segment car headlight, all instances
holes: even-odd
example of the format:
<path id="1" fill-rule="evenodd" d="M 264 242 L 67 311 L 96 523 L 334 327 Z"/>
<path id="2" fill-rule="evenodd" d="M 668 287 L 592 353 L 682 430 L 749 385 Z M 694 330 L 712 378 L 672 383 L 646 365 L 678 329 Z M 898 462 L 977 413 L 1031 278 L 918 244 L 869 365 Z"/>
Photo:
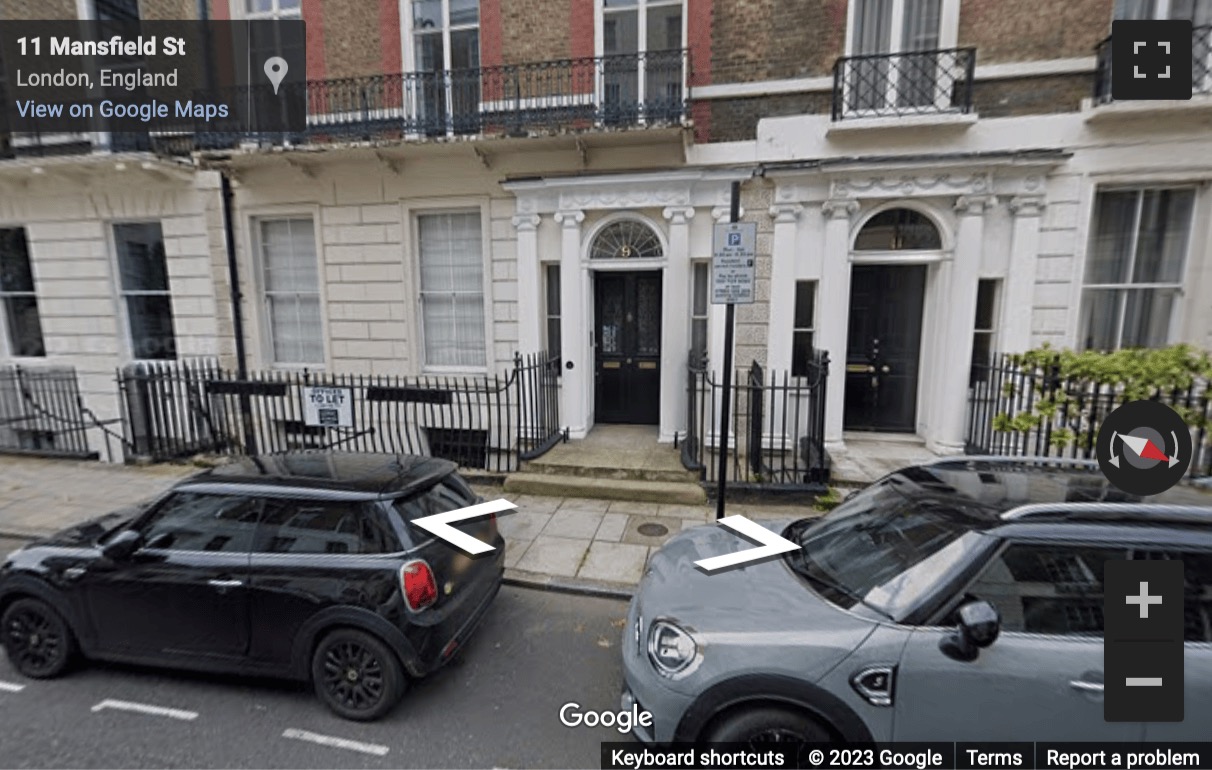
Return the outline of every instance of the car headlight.
<path id="1" fill-rule="evenodd" d="M 671 622 L 659 620 L 652 624 L 648 636 L 648 654 L 650 661 L 659 674 L 671 677 L 686 671 L 695 660 L 698 652 L 696 643 L 689 634 Z"/>

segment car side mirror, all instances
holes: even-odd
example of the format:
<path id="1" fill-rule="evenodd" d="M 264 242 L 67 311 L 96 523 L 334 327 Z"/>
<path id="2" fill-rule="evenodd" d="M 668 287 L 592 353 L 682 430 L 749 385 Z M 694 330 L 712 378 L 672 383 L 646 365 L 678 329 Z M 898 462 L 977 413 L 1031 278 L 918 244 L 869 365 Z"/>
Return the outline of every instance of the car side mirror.
<path id="1" fill-rule="evenodd" d="M 119 532 L 103 546 L 102 551 L 103 555 L 111 560 L 119 561 L 129 558 L 138 548 L 143 537 L 135 530 L 127 529 Z"/>
<path id="2" fill-rule="evenodd" d="M 956 660 L 970 662 L 978 658 L 979 650 L 994 644 L 1000 633 L 1000 616 L 996 608 L 987 601 L 979 600 L 963 605 L 959 610 L 956 630 L 942 639 L 939 646 L 943 653 Z"/>

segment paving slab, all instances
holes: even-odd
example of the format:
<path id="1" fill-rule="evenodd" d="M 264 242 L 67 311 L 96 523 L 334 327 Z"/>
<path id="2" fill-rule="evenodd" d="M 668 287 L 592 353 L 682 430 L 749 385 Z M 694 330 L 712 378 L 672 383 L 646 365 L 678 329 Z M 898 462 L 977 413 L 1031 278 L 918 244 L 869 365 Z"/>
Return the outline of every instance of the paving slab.
<path id="1" fill-rule="evenodd" d="M 666 517 L 637 515 L 633 514 L 629 518 L 628 524 L 621 540 L 624 543 L 654 547 L 662 545 L 665 541 L 682 530 L 682 519 Z M 657 525 L 665 530 L 662 534 L 647 535 L 640 532 L 640 527 L 646 524 Z"/>
<path id="2" fill-rule="evenodd" d="M 539 535 L 549 522 L 553 514 L 549 513 L 536 513 L 524 510 L 517 510 L 497 517 L 498 530 L 504 537 L 520 540 L 532 540 Z"/>
<path id="3" fill-rule="evenodd" d="M 618 582 L 638 583 L 642 576 L 650 551 L 647 546 L 596 541 L 591 544 L 583 564 L 576 576 L 585 579 Z"/>
<path id="4" fill-rule="evenodd" d="M 573 497 L 564 498 L 558 509 L 560 511 L 570 510 L 585 511 L 592 511 L 601 513 L 605 513 L 608 509 L 610 504 L 610 500 Z"/>
<path id="5" fill-rule="evenodd" d="M 532 540 L 522 540 L 512 539 L 507 537 L 505 549 L 505 565 L 506 569 L 511 569 L 515 568 L 527 549 L 532 544 Z"/>
<path id="6" fill-rule="evenodd" d="M 615 513 L 604 513 L 600 526 L 594 536 L 594 540 L 598 541 L 619 542 L 626 529 L 629 518 L 629 514 Z"/>
<path id="7" fill-rule="evenodd" d="M 659 505 L 655 503 L 636 501 L 619 500 L 611 503 L 608 511 L 612 513 L 639 514 L 653 516 L 659 515 Z"/>
<path id="8" fill-rule="evenodd" d="M 565 537 L 590 539 L 594 537 L 600 525 L 605 514 L 601 512 L 574 510 L 566 510 L 562 508 L 551 515 L 550 521 L 543 529 L 542 534 Z"/>
<path id="9" fill-rule="evenodd" d="M 569 538 L 546 535 L 538 535 L 516 565 L 518 569 L 542 574 L 569 577 L 575 576 L 590 545 L 590 539 Z"/>

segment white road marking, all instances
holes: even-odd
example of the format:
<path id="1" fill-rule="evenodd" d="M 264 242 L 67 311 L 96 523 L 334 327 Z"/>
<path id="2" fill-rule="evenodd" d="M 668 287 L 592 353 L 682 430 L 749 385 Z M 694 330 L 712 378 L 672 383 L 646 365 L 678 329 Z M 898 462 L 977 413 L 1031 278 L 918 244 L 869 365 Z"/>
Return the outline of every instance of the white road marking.
<path id="1" fill-rule="evenodd" d="M 7 692 L 21 692 L 25 687 L 25 685 L 6 682 L 4 681 L 0 681 L 0 691 Z"/>
<path id="2" fill-rule="evenodd" d="M 283 732 L 282 737 L 310 742 L 330 747 L 346 749 L 379 756 L 385 756 L 389 751 L 389 747 L 381 745 L 361 742 L 314 733 L 303 730 L 288 728 Z"/>
<path id="3" fill-rule="evenodd" d="M 112 709 L 168 717 L 188 721 L 198 718 L 198 712 L 163 707 L 125 701 L 107 699 L 93 706 L 91 710 L 97 712 L 106 709 Z"/>

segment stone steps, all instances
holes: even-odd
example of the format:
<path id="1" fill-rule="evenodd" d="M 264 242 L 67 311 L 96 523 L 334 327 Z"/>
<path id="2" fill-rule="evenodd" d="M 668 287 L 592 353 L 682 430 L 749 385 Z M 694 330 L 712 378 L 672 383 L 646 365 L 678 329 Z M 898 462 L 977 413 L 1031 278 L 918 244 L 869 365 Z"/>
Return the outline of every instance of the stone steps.
<path id="1" fill-rule="evenodd" d="M 697 474 L 680 467 L 627 467 L 583 464 L 545 461 L 540 458 L 523 464 L 522 471 L 526 473 L 619 480 L 679 483 L 697 483 Z"/>
<path id="2" fill-rule="evenodd" d="M 621 478 L 605 478 L 583 475 L 519 472 L 508 475 L 503 489 L 510 493 L 617 500 L 690 505 L 704 504 L 707 500 L 705 490 L 696 482 L 681 481 L 677 482 Z"/>

